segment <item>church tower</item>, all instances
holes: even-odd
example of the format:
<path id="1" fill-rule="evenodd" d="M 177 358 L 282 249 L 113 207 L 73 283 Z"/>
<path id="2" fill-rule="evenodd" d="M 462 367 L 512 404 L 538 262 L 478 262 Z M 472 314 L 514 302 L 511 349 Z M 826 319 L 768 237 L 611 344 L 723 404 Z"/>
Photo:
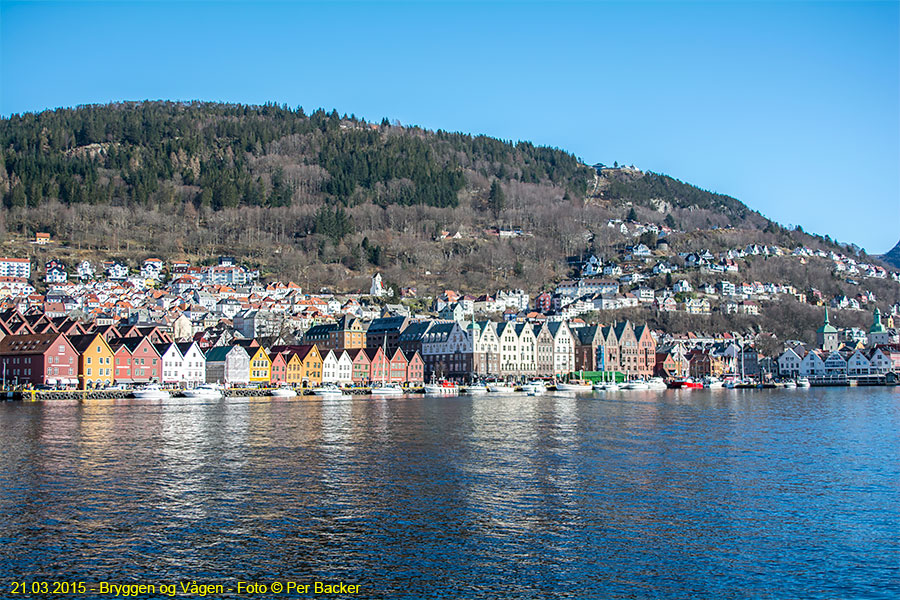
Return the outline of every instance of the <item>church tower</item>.
<path id="1" fill-rule="evenodd" d="M 838 349 L 838 331 L 834 326 L 830 325 L 827 307 L 825 309 L 825 317 L 823 326 L 818 329 L 816 338 L 817 344 L 820 348 L 827 352 L 830 352 Z"/>
<path id="2" fill-rule="evenodd" d="M 868 337 L 868 346 L 872 347 L 879 344 L 885 344 L 889 343 L 889 333 L 886 327 L 882 323 L 880 310 L 876 307 L 873 314 L 873 323 L 869 330 Z"/>

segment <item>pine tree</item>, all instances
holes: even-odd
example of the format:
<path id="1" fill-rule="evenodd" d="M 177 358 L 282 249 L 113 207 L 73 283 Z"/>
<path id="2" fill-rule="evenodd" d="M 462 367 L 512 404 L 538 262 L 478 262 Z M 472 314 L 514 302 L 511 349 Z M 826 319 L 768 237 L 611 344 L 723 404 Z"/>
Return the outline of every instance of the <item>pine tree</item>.
<path id="1" fill-rule="evenodd" d="M 505 207 L 505 195 L 498 180 L 494 180 L 491 187 L 489 197 L 489 205 L 495 217 L 499 217 L 499 216 Z"/>

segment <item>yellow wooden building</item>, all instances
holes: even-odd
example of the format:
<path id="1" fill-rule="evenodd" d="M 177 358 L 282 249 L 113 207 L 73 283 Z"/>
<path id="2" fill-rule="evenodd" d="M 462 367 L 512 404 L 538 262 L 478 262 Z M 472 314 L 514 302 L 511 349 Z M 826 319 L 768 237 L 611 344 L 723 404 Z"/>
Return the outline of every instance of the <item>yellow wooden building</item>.
<path id="1" fill-rule="evenodd" d="M 258 346 L 254 348 L 245 348 L 251 356 L 250 363 L 250 383 L 265 384 L 269 384 L 271 377 L 271 360 L 268 354 L 262 346 Z"/>
<path id="2" fill-rule="evenodd" d="M 104 337 L 98 333 L 91 334 L 67 336 L 78 354 L 78 369 L 79 389 L 93 389 L 112 384 L 115 378 L 114 369 L 114 353 Z"/>
<path id="3" fill-rule="evenodd" d="M 311 387 L 320 385 L 322 382 L 323 360 L 317 346 L 313 345 L 302 345 L 285 347 L 286 351 L 290 352 L 290 358 L 287 363 L 286 382 L 293 384 L 304 384 Z"/>

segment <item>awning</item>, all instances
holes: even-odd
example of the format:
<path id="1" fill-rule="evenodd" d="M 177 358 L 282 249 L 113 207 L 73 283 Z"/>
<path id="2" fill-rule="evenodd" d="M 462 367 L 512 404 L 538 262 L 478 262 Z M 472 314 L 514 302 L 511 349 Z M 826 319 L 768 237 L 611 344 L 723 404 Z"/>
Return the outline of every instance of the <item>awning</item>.
<path id="1" fill-rule="evenodd" d="M 54 385 L 57 383 L 57 379 L 53 378 L 49 378 L 46 380 L 46 384 L 50 385 Z"/>

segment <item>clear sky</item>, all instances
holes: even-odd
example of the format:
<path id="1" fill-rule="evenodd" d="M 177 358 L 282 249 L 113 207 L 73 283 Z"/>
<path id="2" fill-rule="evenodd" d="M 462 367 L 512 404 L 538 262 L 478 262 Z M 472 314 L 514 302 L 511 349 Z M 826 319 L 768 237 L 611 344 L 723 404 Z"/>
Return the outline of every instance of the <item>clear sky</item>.
<path id="1" fill-rule="evenodd" d="M 736 197 L 772 219 L 860 245 L 875 254 L 889 250 L 900 237 L 900 2 L 635 2 L 323 3 L 301 2 L 0 2 L 0 115 L 119 100 L 166 99 L 259 103 L 270 101 L 312 109 L 321 107 L 376 120 L 386 117 L 429 128 L 476 133 L 561 147 L 589 162 L 632 164 Z"/>

